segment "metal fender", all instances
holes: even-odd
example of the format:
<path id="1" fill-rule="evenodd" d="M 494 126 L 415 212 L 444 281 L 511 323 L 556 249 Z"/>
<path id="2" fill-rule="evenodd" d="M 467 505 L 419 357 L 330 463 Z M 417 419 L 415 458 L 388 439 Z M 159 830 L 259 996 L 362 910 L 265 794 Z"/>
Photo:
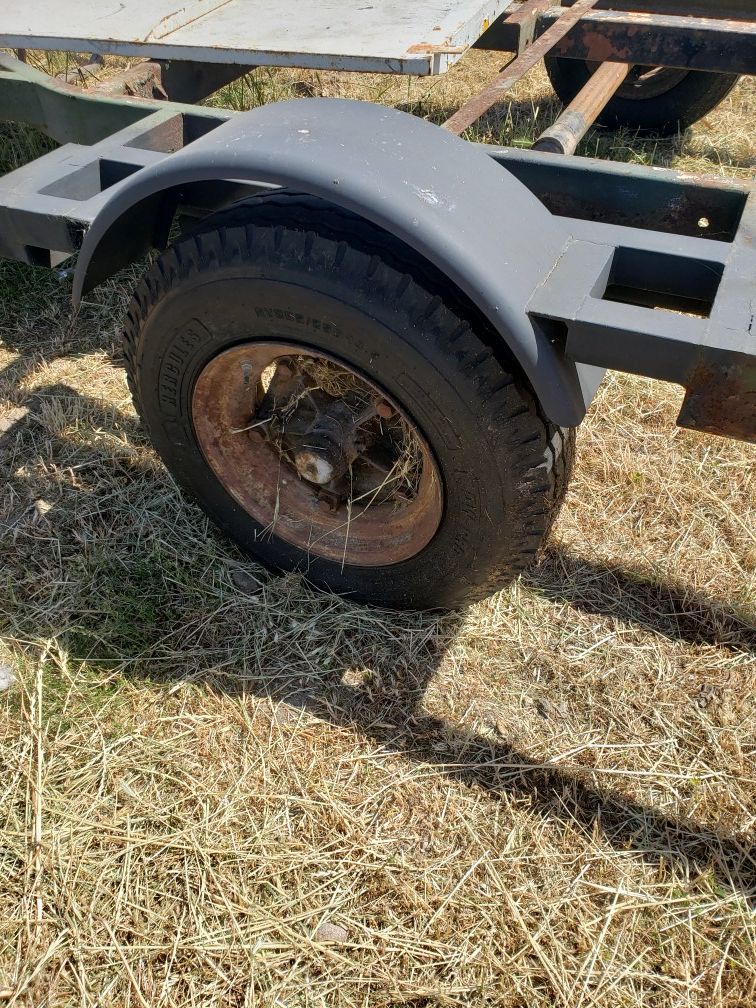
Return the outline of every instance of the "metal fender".
<path id="1" fill-rule="evenodd" d="M 96 259 L 107 242 L 129 244 L 129 232 L 146 215 L 160 213 L 159 193 L 187 184 L 222 179 L 289 187 L 312 194 L 347 209 L 390 232 L 448 277 L 488 318 L 523 369 L 550 420 L 569 427 L 580 422 L 603 372 L 569 359 L 527 313 L 528 301 L 554 268 L 570 237 L 564 221 L 552 215 L 512 174 L 474 146 L 414 116 L 369 103 L 337 99 L 302 99 L 268 105 L 233 117 L 190 145 L 120 182 L 113 190 L 85 237 L 74 276 L 74 301 L 105 277 Z"/>

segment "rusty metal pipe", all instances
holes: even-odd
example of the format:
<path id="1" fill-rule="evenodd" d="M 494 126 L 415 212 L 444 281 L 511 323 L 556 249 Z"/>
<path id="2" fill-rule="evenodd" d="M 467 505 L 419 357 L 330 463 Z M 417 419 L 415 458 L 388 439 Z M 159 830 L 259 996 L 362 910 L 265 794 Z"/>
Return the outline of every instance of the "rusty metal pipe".
<path id="1" fill-rule="evenodd" d="M 596 71 L 581 90 L 553 124 L 539 136 L 533 145 L 533 149 L 538 151 L 561 154 L 572 154 L 581 140 L 609 101 L 626 79 L 631 68 L 627 63 L 605 62 Z"/>
<path id="2" fill-rule="evenodd" d="M 510 62 L 486 88 L 467 102 L 448 119 L 443 124 L 443 128 L 458 135 L 471 125 L 499 100 L 505 93 L 543 58 L 599 0 L 576 0 L 573 5 L 565 8 L 558 18 L 536 41 Z"/>

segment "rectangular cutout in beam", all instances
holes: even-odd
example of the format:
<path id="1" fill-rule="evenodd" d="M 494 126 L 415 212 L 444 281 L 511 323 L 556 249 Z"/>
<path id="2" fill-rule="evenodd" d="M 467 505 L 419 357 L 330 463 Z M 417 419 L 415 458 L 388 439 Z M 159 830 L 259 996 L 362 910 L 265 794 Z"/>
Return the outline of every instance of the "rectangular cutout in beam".
<path id="1" fill-rule="evenodd" d="M 83 202 L 90 199 L 138 171 L 144 166 L 125 163 L 101 158 L 88 163 L 52 183 L 39 191 L 43 195 L 59 197 L 65 199 Z"/>
<path id="2" fill-rule="evenodd" d="M 723 274 L 723 264 L 663 253 L 620 247 L 614 253 L 603 300 L 642 307 L 681 312 L 706 318 L 710 315 Z"/>

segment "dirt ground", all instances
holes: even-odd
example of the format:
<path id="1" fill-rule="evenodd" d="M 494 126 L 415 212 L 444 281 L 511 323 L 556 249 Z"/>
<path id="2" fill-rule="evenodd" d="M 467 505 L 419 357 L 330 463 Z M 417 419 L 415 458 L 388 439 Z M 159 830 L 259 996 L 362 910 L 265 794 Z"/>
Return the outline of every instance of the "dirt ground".
<path id="1" fill-rule="evenodd" d="M 752 447 L 675 428 L 681 390 L 639 378 L 609 375 L 578 435 L 577 469 L 561 517 L 540 563 L 517 583 L 482 603 L 454 614 L 386 613 L 313 592 L 297 578 L 271 575 L 238 553 L 177 490 L 138 425 L 119 362 L 119 331 L 138 266 L 91 293 L 77 316 L 71 313 L 69 283 L 51 272 L 0 262 L 0 432 L 0 568 L 0 1002 L 32 1008 L 91 1006 L 107 1008 L 371 1008 L 450 1005 L 507 1008 L 745 1008 L 756 1003 L 755 741 L 756 715 L 756 453 Z M 474 53 L 438 82 L 261 70 L 215 99 L 239 108 L 296 94 L 352 95 L 392 103 L 438 120 L 495 70 L 499 57 Z M 591 131 L 580 153 L 752 178 L 756 88 L 743 82 L 716 111 L 683 136 L 664 141 Z M 474 137 L 525 146 L 559 112 L 542 72 L 536 72 L 486 118 Z M 40 141 L 18 127 L 0 126 L 0 162 L 8 169 L 39 149 Z"/>

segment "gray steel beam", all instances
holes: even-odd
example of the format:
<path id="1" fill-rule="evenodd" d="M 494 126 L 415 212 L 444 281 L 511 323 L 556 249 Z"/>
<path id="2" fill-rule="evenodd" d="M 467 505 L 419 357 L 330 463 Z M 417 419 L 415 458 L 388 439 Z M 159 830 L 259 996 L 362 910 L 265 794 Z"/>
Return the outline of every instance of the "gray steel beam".
<path id="1" fill-rule="evenodd" d="M 93 144 L 68 143 L 0 178 L 0 256 L 36 265 L 50 265 L 78 250 L 84 234 L 106 199 L 110 187 L 131 174 L 166 157 L 226 120 L 232 114 L 216 110 L 211 114 L 196 115 L 193 107 L 157 103 L 141 105 L 142 117 Z M 219 192 L 207 192 L 207 210 L 217 206 Z M 5 93 L 3 79 L 0 75 L 0 95 Z M 236 190 L 227 186 L 229 193 Z"/>
<path id="2" fill-rule="evenodd" d="M 748 200 L 733 242 L 728 245 L 689 239 L 682 244 L 676 236 L 657 235 L 652 247 L 621 229 L 594 224 L 581 228 L 549 275 L 528 304 L 531 316 L 551 324 L 553 338 L 561 342 L 567 355 L 581 363 L 633 373 L 683 385 L 687 393 L 677 421 L 678 425 L 756 443 L 756 304 L 753 299 L 753 279 L 756 274 L 756 201 Z"/>
<path id="3" fill-rule="evenodd" d="M 709 239 L 719 242 L 733 242 L 752 186 L 747 183 L 714 177 L 694 176 L 684 172 L 572 156 L 556 158 L 551 154 L 490 145 L 479 145 L 494 159 L 513 174 L 557 216 L 616 225 L 631 229 Z"/>

